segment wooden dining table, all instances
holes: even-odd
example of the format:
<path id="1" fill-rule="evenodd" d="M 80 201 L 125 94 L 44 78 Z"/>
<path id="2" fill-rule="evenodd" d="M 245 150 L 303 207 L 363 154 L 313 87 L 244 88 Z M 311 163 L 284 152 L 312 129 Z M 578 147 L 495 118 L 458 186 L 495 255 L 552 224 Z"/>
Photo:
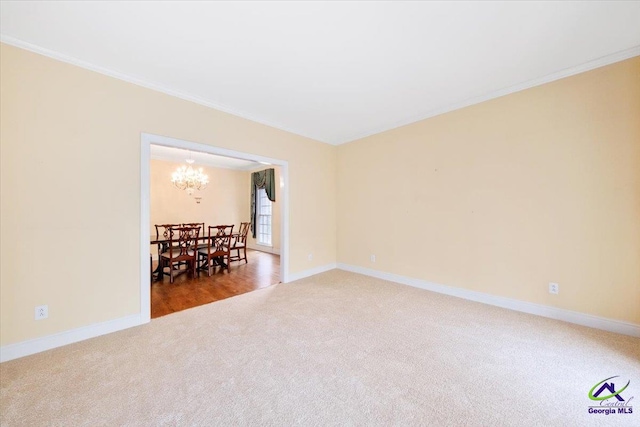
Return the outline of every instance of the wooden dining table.
<path id="1" fill-rule="evenodd" d="M 161 236 L 163 237 L 157 238 L 151 238 L 150 243 L 151 245 L 158 244 L 158 245 L 163 244 L 168 246 L 169 242 L 170 244 L 170 239 L 167 237 Z M 200 241 L 207 241 L 209 238 L 209 236 L 199 236 L 197 240 Z M 232 239 L 237 238 L 239 234 L 234 232 L 231 236 Z"/>
<path id="2" fill-rule="evenodd" d="M 167 252 L 170 242 L 170 238 L 163 236 L 155 238 L 151 238 L 150 245 L 158 245 L 159 249 L 159 253 Z M 152 277 L 156 276 L 155 280 L 160 281 L 162 277 L 162 269 L 161 264 L 159 261 L 156 269 L 152 271 Z M 200 236 L 196 239 L 199 243 L 201 241 L 206 242 L 211 238 L 208 236 Z M 237 238 L 239 235 L 238 233 L 234 233 L 231 235 L 231 239 Z M 226 268 L 226 264 L 220 260 L 220 265 Z M 196 252 L 198 249 L 196 247 Z"/>

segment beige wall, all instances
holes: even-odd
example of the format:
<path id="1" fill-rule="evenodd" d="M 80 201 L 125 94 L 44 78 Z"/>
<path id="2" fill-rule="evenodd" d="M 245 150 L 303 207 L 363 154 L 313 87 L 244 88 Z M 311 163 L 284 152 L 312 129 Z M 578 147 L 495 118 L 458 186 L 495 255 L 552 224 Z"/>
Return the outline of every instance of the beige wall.
<path id="1" fill-rule="evenodd" d="M 139 313 L 140 132 L 157 134 L 289 161 L 290 273 L 298 272 L 338 261 L 440 283 L 640 324 L 640 57 L 409 125 L 336 148 L 3 44 L 0 45 L 0 82 L 0 208 L 0 345 L 5 345 Z M 49 320 L 33 321 L 35 305 L 49 304 Z M 547 293 L 548 281 L 560 282 L 560 295 L 552 296 Z M 370 254 L 378 256 L 375 264 L 369 263 Z"/>
<path id="2" fill-rule="evenodd" d="M 0 145 L 1 177 L 0 230 L 1 234 L 0 299 L 0 345 L 6 345 L 135 314 L 140 312 L 139 280 L 140 198 L 140 140 L 142 131 L 288 161 L 290 181 L 290 273 L 336 262 L 336 147 L 288 133 L 0 43 Z M 34 322 L 34 306 L 49 304 L 49 319 Z M 313 261 L 307 261 L 306 253 L 315 253 Z M 319 196 L 325 201 L 320 205 L 314 202 Z"/>
<path id="3" fill-rule="evenodd" d="M 150 215 L 151 237 L 156 235 L 154 224 L 199 223 L 205 222 L 205 226 L 214 225 L 233 225 L 236 233 L 241 222 L 248 222 L 250 218 L 250 189 L 246 179 L 247 171 L 208 167 L 195 164 L 196 168 L 202 168 L 204 173 L 208 175 L 210 182 L 204 190 L 195 191 L 193 196 L 189 196 L 186 191 L 177 189 L 171 182 L 171 175 L 179 167 L 185 164 L 160 160 L 151 160 L 150 171 Z M 195 197 L 201 197 L 200 203 L 196 203 Z M 158 254 L 153 247 L 151 253 Z"/>
<path id="4" fill-rule="evenodd" d="M 483 103 L 339 146 L 338 189 L 338 258 L 340 262 L 458 287 L 640 324 L 640 56 L 636 58 Z M 549 295 L 548 282 L 559 282 L 560 295 Z M 378 256 L 375 264 L 368 259 L 372 253 Z"/>

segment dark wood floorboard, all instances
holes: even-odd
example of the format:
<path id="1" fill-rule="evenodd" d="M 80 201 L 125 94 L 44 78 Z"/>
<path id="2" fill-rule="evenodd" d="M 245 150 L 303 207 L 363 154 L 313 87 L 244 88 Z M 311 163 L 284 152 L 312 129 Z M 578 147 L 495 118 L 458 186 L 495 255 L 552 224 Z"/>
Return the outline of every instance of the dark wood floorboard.
<path id="1" fill-rule="evenodd" d="M 228 272 L 217 267 L 213 275 L 209 278 L 206 271 L 201 271 L 195 280 L 188 274 L 183 274 L 176 278 L 173 284 L 169 283 L 169 277 L 165 274 L 162 281 L 151 283 L 151 319 L 179 311 L 224 299 L 269 286 L 280 282 L 280 256 L 258 251 L 247 250 L 248 264 L 243 261 L 232 262 Z"/>

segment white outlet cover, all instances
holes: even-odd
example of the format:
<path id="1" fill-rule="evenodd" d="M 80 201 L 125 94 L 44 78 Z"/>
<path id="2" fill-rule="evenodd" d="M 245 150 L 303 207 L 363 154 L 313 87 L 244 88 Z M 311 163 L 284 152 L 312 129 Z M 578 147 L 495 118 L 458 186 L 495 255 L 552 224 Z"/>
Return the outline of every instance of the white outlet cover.
<path id="1" fill-rule="evenodd" d="M 559 292 L 559 284 L 554 282 L 550 282 L 549 285 L 549 293 L 554 294 L 558 294 Z"/>
<path id="2" fill-rule="evenodd" d="M 371 255 L 370 257 L 370 261 L 373 263 L 377 262 L 376 261 L 376 255 Z"/>
<path id="3" fill-rule="evenodd" d="M 36 306 L 34 316 L 35 320 L 40 320 L 48 318 L 48 305 L 42 305 L 40 306 Z"/>

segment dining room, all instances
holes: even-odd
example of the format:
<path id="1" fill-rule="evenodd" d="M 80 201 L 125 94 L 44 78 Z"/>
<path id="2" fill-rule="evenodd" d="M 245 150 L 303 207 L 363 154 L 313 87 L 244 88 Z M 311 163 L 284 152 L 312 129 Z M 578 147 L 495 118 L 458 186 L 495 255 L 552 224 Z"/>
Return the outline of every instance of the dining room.
<path id="1" fill-rule="evenodd" d="M 282 210 L 278 193 L 281 187 L 281 171 L 279 166 L 248 160 L 167 146 L 151 144 L 149 167 L 150 271 L 151 319 L 270 286 L 281 281 L 280 260 Z"/>

